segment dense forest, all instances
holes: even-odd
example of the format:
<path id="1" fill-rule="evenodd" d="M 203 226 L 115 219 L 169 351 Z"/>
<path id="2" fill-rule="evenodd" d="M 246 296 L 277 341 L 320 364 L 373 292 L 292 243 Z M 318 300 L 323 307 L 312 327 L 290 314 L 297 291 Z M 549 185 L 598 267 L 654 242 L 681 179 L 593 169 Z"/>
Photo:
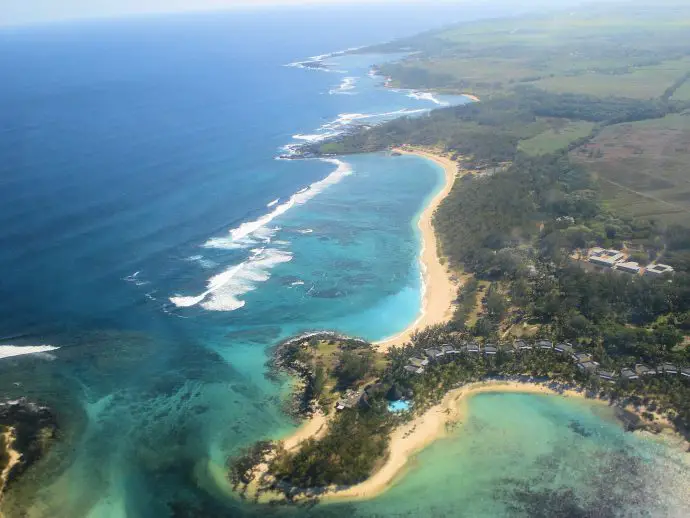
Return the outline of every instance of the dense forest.
<path id="1" fill-rule="evenodd" d="M 426 115 L 415 117 L 404 117 L 372 127 L 361 128 L 350 134 L 319 144 L 304 147 L 303 152 L 314 154 L 344 154 L 379 151 L 404 144 L 439 147 L 457 157 L 464 156 L 465 166 L 474 167 L 499 164 L 516 158 L 519 141 L 541 134 L 546 126 L 544 118 L 591 121 L 602 126 L 612 124 L 657 118 L 689 108 L 690 102 L 664 102 L 657 100 L 642 101 L 633 99 L 610 97 L 604 99 L 588 95 L 576 94 L 557 94 L 545 92 L 532 87 L 525 87 L 510 95 L 490 99 L 482 102 L 435 110 Z M 572 143 L 573 148 L 585 141 Z"/>

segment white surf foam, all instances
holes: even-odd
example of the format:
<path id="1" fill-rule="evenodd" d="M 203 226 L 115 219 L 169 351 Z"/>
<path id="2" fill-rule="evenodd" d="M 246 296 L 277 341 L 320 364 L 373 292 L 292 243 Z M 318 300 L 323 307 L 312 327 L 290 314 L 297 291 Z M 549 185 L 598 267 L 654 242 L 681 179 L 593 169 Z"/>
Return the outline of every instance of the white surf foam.
<path id="1" fill-rule="evenodd" d="M 59 349 L 59 347 L 49 345 L 27 346 L 0 345 L 0 359 L 17 356 L 30 354 L 43 353 Z"/>
<path id="2" fill-rule="evenodd" d="M 312 143 L 322 141 L 332 137 L 335 137 L 341 134 L 340 132 L 326 132 L 328 133 L 308 134 L 297 134 L 292 136 L 293 139 L 298 140 L 306 141 Z M 284 148 L 292 147 L 292 145 L 289 145 Z"/>
<path id="3" fill-rule="evenodd" d="M 275 249 L 256 249 L 247 261 L 233 266 L 207 280 L 206 290 L 201 294 L 194 296 L 175 296 L 170 298 L 170 302 L 179 307 L 190 307 L 199 305 L 205 309 L 213 311 L 233 311 L 244 306 L 246 302 L 238 298 L 255 289 L 257 283 L 264 282 L 270 278 L 270 270 L 277 265 L 291 260 L 293 255 L 288 252 Z"/>
<path id="4" fill-rule="evenodd" d="M 150 281 L 145 281 L 141 280 L 140 275 L 141 271 L 137 271 L 132 274 L 123 278 L 126 282 L 129 282 L 134 284 L 137 286 L 142 286 L 150 283 L 148 282 Z"/>
<path id="5" fill-rule="evenodd" d="M 337 166 L 333 172 L 323 179 L 316 182 L 292 195 L 286 202 L 276 205 L 272 211 L 255 220 L 246 222 L 231 230 L 229 237 L 221 238 L 212 238 L 203 245 L 210 248 L 223 248 L 228 249 L 246 247 L 253 237 L 262 236 L 261 232 L 266 232 L 266 227 L 276 218 L 285 213 L 294 206 L 304 204 L 329 186 L 337 183 L 353 172 L 349 164 L 337 159 L 320 159 Z"/>
<path id="6" fill-rule="evenodd" d="M 336 119 L 321 126 L 318 130 L 325 131 L 331 131 L 340 134 L 354 125 L 363 121 L 370 121 L 374 123 L 384 122 L 383 121 L 402 116 L 417 114 L 430 111 L 428 109 L 403 109 L 389 112 L 367 114 L 357 113 L 347 113 L 339 114 Z"/>
<path id="7" fill-rule="evenodd" d="M 442 101 L 436 98 L 434 94 L 430 92 L 425 92 L 413 91 L 408 94 L 408 97 L 418 100 L 425 101 L 429 101 L 440 106 L 449 106 L 449 102 Z"/>
<path id="8" fill-rule="evenodd" d="M 353 95 L 357 92 L 353 92 L 356 86 L 357 77 L 348 76 L 344 78 L 338 87 L 330 89 L 329 92 L 330 95 L 334 95 L 338 94 L 343 95 Z"/>
<path id="9" fill-rule="evenodd" d="M 201 255 L 194 255 L 185 259 L 190 262 L 194 262 L 198 264 L 205 269 L 209 269 L 217 266 L 217 263 L 209 259 L 205 258 Z"/>
<path id="10" fill-rule="evenodd" d="M 204 243 L 202 247 L 211 249 L 232 250 L 248 248 L 261 243 L 266 244 L 270 243 L 273 237 L 280 227 L 263 227 L 257 229 L 252 235 L 239 239 L 234 239 L 232 235 L 211 238 Z"/>
<path id="11" fill-rule="evenodd" d="M 358 50 L 363 47 L 354 47 L 343 50 L 333 52 L 319 55 L 313 56 L 301 61 L 297 61 L 290 63 L 284 66 L 329 72 L 341 72 L 328 68 L 308 66 L 315 64 L 323 64 L 322 62 L 327 59 L 339 56 Z"/>
<path id="12" fill-rule="evenodd" d="M 277 198 L 269 203 L 265 206 L 269 208 L 277 204 L 280 200 L 280 198 Z"/>

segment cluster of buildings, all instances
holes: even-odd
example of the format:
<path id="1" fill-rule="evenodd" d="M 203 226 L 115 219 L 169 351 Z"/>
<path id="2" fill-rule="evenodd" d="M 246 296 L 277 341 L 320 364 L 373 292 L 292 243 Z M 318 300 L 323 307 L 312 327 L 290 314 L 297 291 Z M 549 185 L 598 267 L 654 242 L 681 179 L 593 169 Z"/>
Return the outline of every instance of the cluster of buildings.
<path id="1" fill-rule="evenodd" d="M 656 276 L 668 273 L 673 273 L 674 269 L 670 265 L 652 263 L 644 267 L 636 262 L 628 260 L 630 258 L 624 253 L 614 249 L 605 249 L 596 247 L 589 250 L 588 262 L 598 266 L 610 268 L 615 270 L 638 275 L 643 274 L 649 276 Z"/>
<path id="2" fill-rule="evenodd" d="M 498 345 L 491 343 L 481 345 L 476 342 L 463 342 L 460 346 L 444 345 L 438 348 L 430 348 L 423 350 L 424 354 L 409 359 L 404 369 L 413 374 L 423 374 L 427 366 L 433 363 L 440 363 L 449 361 L 460 355 L 473 355 L 494 356 L 500 351 L 505 354 L 513 354 L 517 352 L 533 350 L 551 350 L 570 358 L 574 361 L 581 372 L 596 376 L 605 381 L 615 381 L 621 378 L 629 380 L 635 380 L 645 376 L 664 375 L 680 375 L 690 378 L 690 367 L 679 367 L 667 362 L 657 367 L 638 364 L 631 368 L 624 368 L 619 373 L 600 369 L 598 364 L 590 354 L 576 351 L 573 345 L 567 342 L 555 343 L 549 340 L 543 339 L 532 342 L 518 339 L 511 343 Z"/>

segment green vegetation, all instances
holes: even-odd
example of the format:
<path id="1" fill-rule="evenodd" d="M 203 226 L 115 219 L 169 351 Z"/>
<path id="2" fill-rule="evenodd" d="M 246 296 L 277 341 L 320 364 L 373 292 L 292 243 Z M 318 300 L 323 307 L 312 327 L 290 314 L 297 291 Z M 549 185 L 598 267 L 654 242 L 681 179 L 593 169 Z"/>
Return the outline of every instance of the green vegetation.
<path id="1" fill-rule="evenodd" d="M 563 119 L 553 119 L 554 126 L 544 132 L 539 134 L 532 138 L 521 141 L 518 146 L 519 151 L 523 152 L 529 155 L 540 155 L 552 153 L 561 149 L 566 148 L 573 142 L 585 138 L 590 135 L 595 126 L 593 122 L 579 121 L 570 121 Z"/>
<path id="2" fill-rule="evenodd" d="M 361 409 L 347 409 L 341 412 L 329 423 L 328 432 L 320 439 L 307 439 L 296 452 L 289 452 L 279 447 L 276 455 L 270 466 L 270 471 L 277 480 L 279 485 L 287 484 L 293 488 L 319 488 L 334 485 L 351 485 L 362 481 L 369 477 L 384 454 L 388 446 L 390 432 L 393 425 L 393 419 L 387 410 L 385 401 L 380 393 L 376 398 L 370 396 L 368 405 Z"/>
<path id="3" fill-rule="evenodd" d="M 326 333 L 289 341 L 279 346 L 276 353 L 278 367 L 286 368 L 298 374 L 305 382 L 304 400 L 302 406 L 302 412 L 307 411 L 306 406 L 315 401 L 323 412 L 328 413 L 333 409 L 337 400 L 352 390 L 358 391 L 367 383 L 376 379 L 385 363 L 382 355 L 376 353 L 370 344 L 361 340 L 339 337 Z"/>
<path id="4" fill-rule="evenodd" d="M 7 430 L 7 428 L 3 426 L 0 426 L 0 473 L 4 472 L 9 462 L 9 457 L 8 446 L 5 435 Z"/>
<path id="5" fill-rule="evenodd" d="M 406 346 L 388 352 L 386 363 L 367 346 L 344 347 L 313 338 L 311 345 L 291 345 L 302 364 L 309 366 L 311 394 L 325 409 L 348 388 L 362 389 L 360 401 L 337 414 L 323 437 L 310 440 L 294 452 L 278 449 L 269 469 L 276 479 L 271 487 L 292 494 L 333 484 L 352 485 L 369 476 L 386 453 L 389 431 L 401 419 L 386 412 L 386 398 L 414 398 L 414 412 L 421 412 L 455 386 L 489 377 L 539 377 L 556 384 L 585 386 L 593 395 L 602 394 L 660 412 L 675 422 L 677 429 L 690 437 L 690 384 L 686 377 L 665 375 L 605 384 L 596 376 L 579 370 L 570 356 L 547 350 L 516 352 L 504 347 L 518 337 L 529 337 L 570 342 L 576 352 L 589 354 L 604 369 L 619 371 L 639 363 L 690 365 L 686 336 L 690 329 L 690 229 L 677 223 L 690 224 L 690 187 L 687 178 L 690 108 L 686 94 L 690 67 L 690 6 L 676 2 L 652 11 L 647 3 L 636 6 L 595 6 L 570 14 L 465 24 L 368 49 L 380 51 L 411 49 L 419 52 L 400 62 L 379 67 L 395 86 L 481 94 L 482 102 L 437 110 L 424 117 L 399 119 L 304 149 L 313 154 L 372 152 L 410 144 L 446 152 L 472 173 L 456 183 L 433 217 L 442 252 L 451 267 L 469 273 L 470 279 L 460 290 L 451 322 L 418 332 Z M 644 277 L 616 271 L 596 272 L 577 259 L 584 249 L 594 246 L 625 249 L 638 261 L 660 260 L 677 268 L 673 277 Z M 405 368 L 412 357 L 424 358 L 426 349 L 451 345 L 455 350 L 472 341 L 503 345 L 495 356 L 462 352 L 448 361 L 432 361 L 423 373 Z"/>
<path id="6" fill-rule="evenodd" d="M 669 115 L 663 118 L 609 126 L 601 131 L 591 142 L 572 152 L 573 159 L 584 165 L 598 177 L 603 196 L 607 199 L 612 210 L 636 217 L 647 217 L 666 223 L 690 223 L 690 184 L 688 176 L 690 159 L 690 112 Z"/>
<path id="7" fill-rule="evenodd" d="M 690 80 L 686 80 L 675 92 L 671 98 L 671 99 L 679 101 L 690 101 Z"/>
<path id="8" fill-rule="evenodd" d="M 650 6 L 648 2 L 633 2 L 620 6 L 590 4 L 579 9 L 528 17 L 467 23 L 362 50 L 395 51 L 412 48 L 420 52 L 401 62 L 382 66 L 381 73 L 392 78 L 394 86 L 419 89 L 436 89 L 449 92 L 473 93 L 483 97 L 505 94 L 521 85 L 530 85 L 555 93 L 571 92 L 605 97 L 613 95 L 640 99 L 659 98 L 690 70 L 690 7 L 676 0 Z"/>

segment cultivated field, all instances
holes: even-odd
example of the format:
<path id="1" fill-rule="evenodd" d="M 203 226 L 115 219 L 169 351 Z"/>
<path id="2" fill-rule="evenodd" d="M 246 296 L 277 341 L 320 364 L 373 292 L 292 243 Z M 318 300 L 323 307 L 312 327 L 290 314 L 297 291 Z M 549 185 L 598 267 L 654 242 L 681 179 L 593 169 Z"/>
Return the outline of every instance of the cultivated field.
<path id="1" fill-rule="evenodd" d="M 606 128 L 589 144 L 570 153 L 574 159 L 586 165 L 599 179 L 604 197 L 616 211 L 637 216 L 654 217 L 668 223 L 690 224 L 690 111 L 683 114 L 670 115 L 662 119 L 615 125 Z"/>
<path id="2" fill-rule="evenodd" d="M 552 127 L 546 131 L 526 140 L 522 140 L 519 144 L 518 149 L 530 155 L 539 155 L 551 153 L 561 149 L 565 148 L 572 142 L 589 135 L 596 124 L 585 121 L 568 121 L 564 119 L 554 119 L 549 122 Z"/>

